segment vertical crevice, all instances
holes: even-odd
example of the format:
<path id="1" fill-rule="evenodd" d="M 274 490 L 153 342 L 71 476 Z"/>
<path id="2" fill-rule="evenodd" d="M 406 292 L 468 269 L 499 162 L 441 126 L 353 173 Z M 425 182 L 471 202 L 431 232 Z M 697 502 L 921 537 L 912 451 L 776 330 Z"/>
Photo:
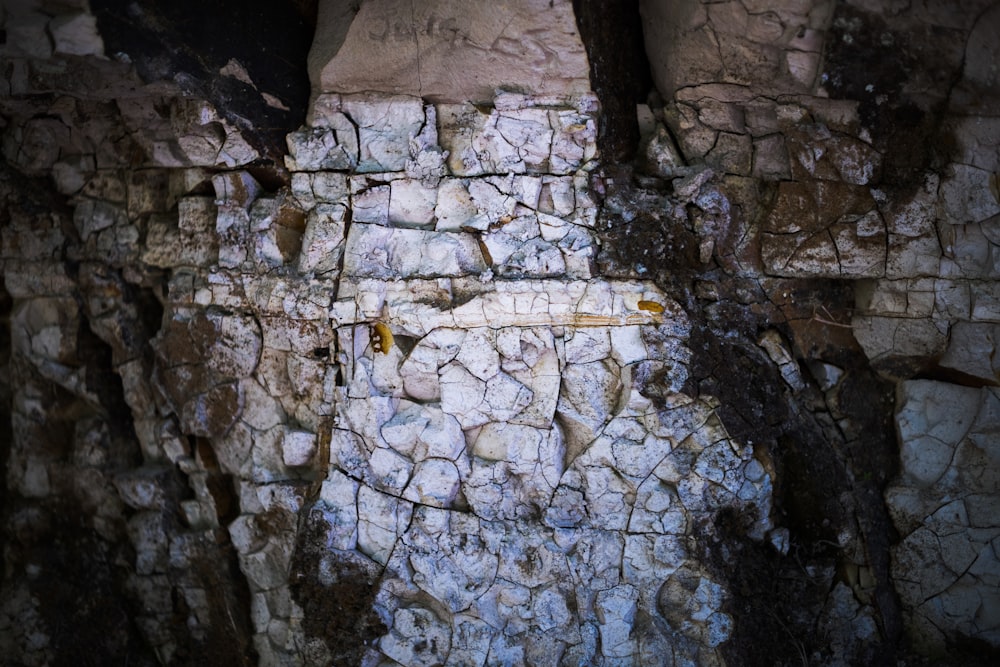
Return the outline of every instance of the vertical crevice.
<path id="1" fill-rule="evenodd" d="M 11 446 L 13 439 L 11 370 L 10 366 L 11 350 L 11 332 L 10 319 L 13 303 L 11 296 L 7 291 L 4 276 L 0 272 L 0 473 L 0 507 L 9 507 L 7 496 L 7 465 Z M 0 529 L 0 554 L 6 553 L 6 531 Z M 0 521 L 4 520 L 3 513 L 0 513 Z"/>
<path id="2" fill-rule="evenodd" d="M 652 87 L 652 78 L 645 50 L 638 0 L 622 0 L 618 2 L 607 2 L 603 0 L 572 0 L 579 31 L 585 47 L 590 65 L 591 86 L 601 102 L 602 111 L 599 123 L 598 145 L 604 163 L 627 162 L 633 158 L 637 150 L 640 137 L 636 109 L 636 104 L 645 102 Z"/>

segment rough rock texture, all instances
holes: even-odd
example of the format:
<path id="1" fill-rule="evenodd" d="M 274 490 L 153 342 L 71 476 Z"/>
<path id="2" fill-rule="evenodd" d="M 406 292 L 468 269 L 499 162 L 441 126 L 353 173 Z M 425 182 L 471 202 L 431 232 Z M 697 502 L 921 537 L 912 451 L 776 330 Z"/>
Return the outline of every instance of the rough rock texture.
<path id="1" fill-rule="evenodd" d="M 310 2 L 249 6 L 224 36 L 199 14 L 185 3 L 35 2 L 4 4 L 0 87 L 0 437 L 3 573 L 0 589 L 0 650 L 12 664 L 508 665 L 751 664 L 992 664 L 1000 647 L 1000 397 L 995 345 L 1000 329 L 997 261 L 1000 7 L 988 2 L 869 3 L 640 0 L 600 23 L 597 2 L 321 2 L 309 61 L 291 26 L 310 25 Z M 630 115 L 646 74 L 623 47 L 641 25 L 656 93 Z M 292 78 L 310 72 L 310 103 Z"/>
<path id="2" fill-rule="evenodd" d="M 835 328 L 848 328 L 873 367 L 885 378 L 898 382 L 896 416 L 901 470 L 884 495 L 891 525 L 882 510 L 860 520 L 875 583 L 891 584 L 899 596 L 875 595 L 884 634 L 902 622 L 909 640 L 937 655 L 966 643 L 996 646 L 998 601 L 992 595 L 996 553 L 988 545 L 994 520 L 972 525 L 963 515 L 948 516 L 948 528 L 936 528 L 935 512 L 967 494 L 996 493 L 961 477 L 964 464 L 958 451 L 968 428 L 936 435 L 937 423 L 961 412 L 988 444 L 998 437 L 989 417 L 988 387 L 998 383 L 993 361 L 996 273 L 990 229 L 1000 211 L 995 175 L 997 85 L 993 59 L 999 10 L 993 2 L 925 3 L 905 9 L 892 3 L 786 2 L 642 2 L 652 71 L 666 102 L 662 116 L 669 132 L 651 136 L 648 167 L 674 180 L 675 193 L 692 178 L 678 158 L 723 173 L 721 191 L 744 216 L 736 229 L 720 229 L 716 218 L 699 236 L 702 251 L 707 243 L 728 271 L 753 276 L 772 301 L 794 297 L 786 281 L 771 283 L 761 277 L 855 279 L 855 305 L 841 314 L 832 303 L 814 303 L 809 321 L 790 321 L 795 342 L 821 387 L 829 391 L 851 379 L 829 365 Z M 863 489 L 867 478 L 892 475 L 891 469 L 866 469 L 847 446 L 856 489 Z M 927 543 L 945 535 L 975 558 L 953 559 Z M 923 583 L 943 561 L 958 574 L 937 584 Z M 989 445 L 983 444 L 978 467 L 993 467 Z M 849 407 L 846 396 L 833 401 L 833 416 Z M 881 483 L 857 496 L 876 502 Z M 891 562 L 875 554 L 891 541 Z M 714 299 L 721 289 L 714 285 L 702 293 Z M 891 446 L 874 461 L 896 456 Z"/>
<path id="3" fill-rule="evenodd" d="M 359 3 L 342 0 L 320 0 L 319 5 L 317 38 L 313 43 L 308 69 L 315 88 L 321 92 L 354 93 L 368 91 L 414 95 L 438 102 L 490 102 L 499 89 L 543 96 L 580 94 L 590 90 L 587 57 L 576 26 L 571 0 L 513 0 L 501 3 L 490 0 L 425 0 L 417 3 L 398 0 L 375 0 Z"/>
<path id="4" fill-rule="evenodd" d="M 305 62 L 315 29 L 317 0 L 289 0 L 281 3 L 268 0 L 214 0 L 208 3 L 191 0 L 136 2 L 128 0 L 89 0 L 108 56 L 131 63 L 146 82 L 170 81 L 188 95 L 209 102 L 228 124 L 239 127 L 241 138 L 260 154 L 263 162 L 281 162 L 286 132 L 301 123 L 308 105 L 310 84 Z M 179 131 L 174 134 L 179 138 L 192 134 L 195 142 L 211 141 L 218 132 L 214 127 L 212 133 Z M 244 163 L 238 157 L 229 167 Z"/>

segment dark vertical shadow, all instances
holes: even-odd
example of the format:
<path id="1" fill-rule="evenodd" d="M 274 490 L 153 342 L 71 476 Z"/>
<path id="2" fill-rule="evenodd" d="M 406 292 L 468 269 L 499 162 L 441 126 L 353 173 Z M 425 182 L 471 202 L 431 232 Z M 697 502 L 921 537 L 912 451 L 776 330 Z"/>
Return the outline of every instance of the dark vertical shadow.
<path id="1" fill-rule="evenodd" d="M 627 162 L 633 158 L 638 148 L 639 132 L 635 104 L 645 101 L 653 85 L 644 45 L 638 0 L 572 0 L 578 26 L 590 63 L 591 85 L 600 100 L 602 111 L 599 123 L 598 143 L 604 163 Z"/>
<path id="2" fill-rule="evenodd" d="M 284 136 L 304 122 L 310 91 L 306 64 L 316 25 L 317 0 L 211 0 L 153 0 L 141 3 L 130 0 L 92 0 L 91 5 L 108 56 L 128 57 L 146 82 L 168 80 L 179 84 L 184 91 L 207 99 L 232 123 L 241 129 L 246 137 L 262 155 L 278 163 L 286 150 Z M 247 72 L 253 85 L 219 72 L 234 58 Z"/>

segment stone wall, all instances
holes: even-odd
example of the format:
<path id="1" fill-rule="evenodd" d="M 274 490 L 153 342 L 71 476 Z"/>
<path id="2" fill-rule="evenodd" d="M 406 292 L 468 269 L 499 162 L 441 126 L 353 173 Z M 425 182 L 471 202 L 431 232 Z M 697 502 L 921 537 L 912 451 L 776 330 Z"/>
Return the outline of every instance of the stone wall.
<path id="1" fill-rule="evenodd" d="M 598 152 L 602 104 L 591 82 L 572 2 L 452 3 L 328 2 L 319 5 L 319 28 L 308 65 L 315 86 L 304 126 L 289 128 L 282 164 L 256 130 L 241 125 L 240 105 L 268 103 L 253 64 L 232 59 L 210 76 L 244 82 L 253 101 L 196 95 L 190 71 L 165 80 L 139 79 L 126 52 L 109 59 L 87 3 L 23 2 L 4 9 L 0 282 L 0 455 L 5 463 L 0 650 L 25 665 L 132 660 L 140 664 L 772 664 L 870 664 L 1000 645 L 997 491 L 998 446 L 996 221 L 999 211 L 995 51 L 1000 9 L 971 1 L 958 15 L 931 1 L 902 12 L 894 3 L 640 1 L 655 94 L 637 109 L 642 140 L 635 164 L 615 164 Z"/>
<path id="2" fill-rule="evenodd" d="M 997 644 L 997 524 L 976 509 L 996 501 L 994 482 L 978 476 L 998 465 L 995 406 L 994 326 L 998 319 L 996 240 L 1000 198 L 995 183 L 998 166 L 997 73 L 993 63 L 1000 10 L 992 3 L 925 3 L 905 9 L 892 3 L 785 2 L 660 3 L 646 2 L 647 47 L 660 91 L 669 97 L 663 115 L 685 159 L 711 166 L 734 186 L 745 176 L 768 184 L 771 203 L 747 231 L 757 236 L 758 253 L 736 256 L 741 269 L 762 276 L 846 278 L 855 282 L 856 303 L 849 323 L 855 338 L 876 370 L 897 382 L 896 422 L 902 470 L 886 491 L 886 501 L 901 542 L 892 547 L 892 575 L 912 639 L 924 648 L 940 651 L 964 637 Z M 856 66 L 861 54 L 873 58 L 865 68 Z"/>

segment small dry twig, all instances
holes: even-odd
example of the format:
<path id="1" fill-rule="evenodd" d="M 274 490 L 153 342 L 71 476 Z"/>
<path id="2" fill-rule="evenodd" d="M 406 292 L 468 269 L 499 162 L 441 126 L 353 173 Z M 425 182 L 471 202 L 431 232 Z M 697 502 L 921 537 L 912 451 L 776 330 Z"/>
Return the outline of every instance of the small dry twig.
<path id="1" fill-rule="evenodd" d="M 813 315 L 810 321 L 813 321 L 832 326 L 844 328 L 853 328 L 852 323 L 843 323 L 837 322 L 825 306 L 818 306 L 822 311 L 826 318 L 820 317 L 817 313 L 817 307 L 814 307 L 813 310 Z"/>

